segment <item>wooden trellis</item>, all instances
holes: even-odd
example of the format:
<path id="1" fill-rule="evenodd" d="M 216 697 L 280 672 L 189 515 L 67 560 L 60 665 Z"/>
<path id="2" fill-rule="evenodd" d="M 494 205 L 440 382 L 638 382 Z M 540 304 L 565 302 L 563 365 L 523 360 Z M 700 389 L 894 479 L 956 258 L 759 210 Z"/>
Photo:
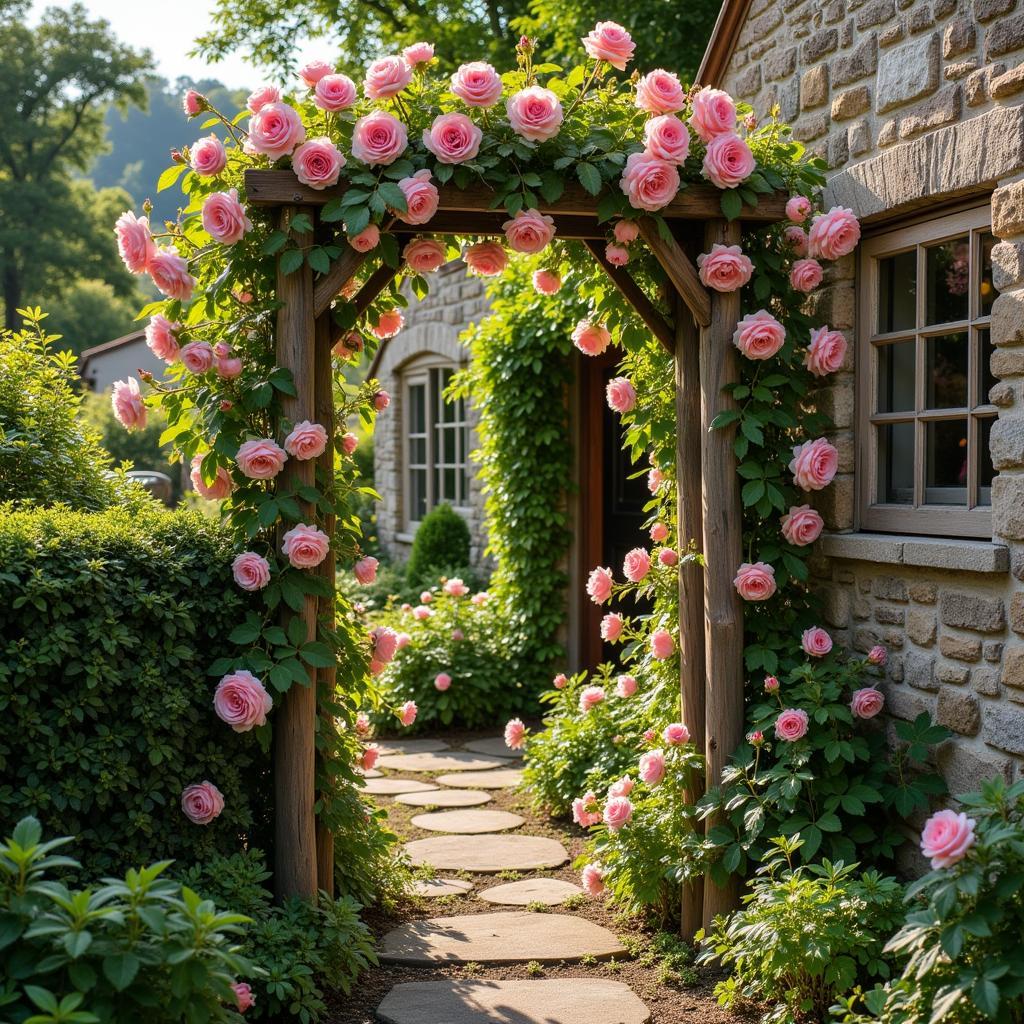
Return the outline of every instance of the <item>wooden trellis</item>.
<path id="1" fill-rule="evenodd" d="M 722 387 L 739 380 L 739 362 L 732 338 L 740 313 L 739 294 L 705 290 L 692 260 L 715 243 L 738 244 L 743 222 L 769 223 L 784 219 L 785 195 L 762 196 L 756 209 L 744 207 L 738 220 L 726 221 L 721 214 L 719 189 L 691 183 L 660 214 L 670 227 L 671 240 L 663 238 L 653 218 L 639 219 L 640 234 L 665 271 L 671 286 L 671 322 L 664 317 L 625 268 L 612 267 L 603 256 L 608 226 L 598 223 L 596 199 L 579 186 L 569 183 L 558 201 L 539 208 L 554 219 L 558 238 L 581 240 L 661 344 L 674 356 L 677 418 L 678 547 L 686 551 L 692 539 L 706 556 L 707 569 L 690 564 L 680 570 L 680 687 L 683 718 L 698 750 L 706 756 L 708 777 L 717 779 L 744 735 L 742 606 L 731 581 L 742 559 L 740 487 L 733 447 L 735 427 L 711 430 L 713 419 L 735 403 Z M 333 410 L 330 351 L 339 333 L 331 318 L 331 304 L 347 281 L 369 260 L 379 263 L 352 301 L 362 313 L 399 272 L 381 261 L 379 249 L 364 255 L 347 248 L 327 273 L 316 278 L 308 263 L 287 275 L 278 270 L 277 363 L 295 376 L 296 397 L 285 397 L 283 412 L 293 421 L 311 419 L 332 430 Z M 310 670 L 309 686 L 293 686 L 282 701 L 275 720 L 276 880 L 279 894 L 314 897 L 318 888 L 332 889 L 333 861 L 331 836 L 317 830 L 314 812 L 315 740 L 318 685 L 331 685 L 331 673 Z M 299 245 L 312 244 L 323 205 L 346 192 L 346 183 L 320 191 L 302 185 L 291 171 L 249 171 L 245 175 L 249 205 L 276 210 L 277 224 L 286 231 L 297 214 L 308 214 L 314 230 L 296 238 Z M 490 208 L 495 195 L 481 184 L 464 189 L 442 185 L 438 212 L 422 230 L 431 234 L 501 235 L 506 213 Z M 683 893 L 683 933 L 687 937 L 736 904 L 737 889 L 696 882 Z M 309 639 L 314 639 L 318 617 L 333 616 L 333 598 L 307 597 L 301 614 Z M 289 459 L 282 480 L 308 483 L 315 465 Z M 416 230 L 396 221 L 386 226 L 402 242 Z M 320 570 L 333 581 L 332 560 Z"/>

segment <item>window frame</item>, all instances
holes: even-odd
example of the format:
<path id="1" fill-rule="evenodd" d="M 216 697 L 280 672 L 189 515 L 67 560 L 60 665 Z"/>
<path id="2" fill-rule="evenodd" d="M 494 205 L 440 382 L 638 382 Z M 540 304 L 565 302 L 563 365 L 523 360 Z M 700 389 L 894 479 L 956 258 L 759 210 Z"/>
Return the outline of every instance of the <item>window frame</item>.
<path id="1" fill-rule="evenodd" d="M 925 434 L 929 422 L 967 419 L 969 453 L 982 443 L 981 420 L 992 418 L 999 411 L 980 394 L 985 346 L 980 333 L 990 328 L 991 314 L 981 315 L 979 300 L 981 236 L 991 231 L 991 207 L 988 203 L 885 229 L 864 238 L 859 249 L 857 287 L 856 372 L 857 499 L 859 528 L 873 531 L 936 536 L 992 539 L 992 504 L 974 506 L 926 504 Z M 967 319 L 929 326 L 924 324 L 927 299 L 926 247 L 965 235 L 969 235 L 971 249 Z M 926 410 L 926 338 L 964 332 L 968 335 L 967 407 Z M 877 427 L 884 423 L 913 423 L 915 432 L 914 491 L 923 500 L 917 505 L 878 502 L 879 447 Z M 880 261 L 910 251 L 915 251 L 915 322 L 911 328 L 885 333 L 877 331 L 880 298 Z M 914 340 L 914 409 L 876 413 L 881 349 L 899 340 Z M 969 457 L 966 487 L 968 501 L 977 488 L 978 459 Z"/>

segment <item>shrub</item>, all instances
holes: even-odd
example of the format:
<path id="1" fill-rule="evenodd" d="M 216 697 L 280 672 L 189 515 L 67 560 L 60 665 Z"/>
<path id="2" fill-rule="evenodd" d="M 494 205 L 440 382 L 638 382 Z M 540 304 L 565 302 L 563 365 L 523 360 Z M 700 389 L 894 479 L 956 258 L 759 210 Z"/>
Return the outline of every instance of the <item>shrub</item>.
<path id="1" fill-rule="evenodd" d="M 407 579 L 412 587 L 429 585 L 440 573 L 454 574 L 470 565 L 470 534 L 466 522 L 450 505 L 440 504 L 426 514 L 418 527 L 406 569 Z"/>

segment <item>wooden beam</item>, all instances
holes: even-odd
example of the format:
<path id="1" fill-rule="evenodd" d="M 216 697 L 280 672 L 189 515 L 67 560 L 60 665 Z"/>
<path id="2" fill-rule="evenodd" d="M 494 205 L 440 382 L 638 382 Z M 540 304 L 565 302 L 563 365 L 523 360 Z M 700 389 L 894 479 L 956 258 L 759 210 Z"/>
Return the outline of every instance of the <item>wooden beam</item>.
<path id="1" fill-rule="evenodd" d="M 355 305 L 357 317 L 362 316 L 377 297 L 390 283 L 400 271 L 383 262 L 364 283 L 358 292 L 351 301 Z M 332 322 L 331 329 L 331 344 L 336 343 L 346 332 Z"/>
<path id="2" fill-rule="evenodd" d="M 711 318 L 711 302 L 707 290 L 701 282 L 697 272 L 690 260 L 674 239 L 666 240 L 661 236 L 657 222 L 647 216 L 637 220 L 641 235 L 665 271 L 676 290 L 682 297 L 698 324 L 703 327 L 709 325 Z"/>
<path id="3" fill-rule="evenodd" d="M 313 314 L 317 319 L 325 312 L 344 286 L 362 266 L 369 254 L 358 252 L 343 241 L 344 248 L 338 259 L 332 263 L 327 273 L 318 278 L 314 285 Z"/>
<path id="4" fill-rule="evenodd" d="M 711 292 L 711 318 L 700 334 L 700 382 L 702 433 L 702 469 L 703 543 L 708 563 L 705 575 L 706 729 L 707 784 L 717 786 L 730 757 L 743 740 L 744 718 L 743 610 L 732 582 L 737 568 L 743 559 L 740 483 L 733 446 L 736 424 L 713 430 L 710 425 L 722 411 L 735 408 L 737 403 L 722 388 L 739 380 L 739 358 L 731 339 L 740 315 L 740 292 Z M 729 912 L 739 905 L 739 881 L 734 876 L 725 887 L 705 883 L 703 917 L 706 929 L 717 914 Z M 705 226 L 705 252 L 715 243 L 727 245 L 740 243 L 740 224 L 719 219 Z M 711 818 L 707 826 L 715 825 L 717 818 Z"/>
<path id="5" fill-rule="evenodd" d="M 440 210 L 422 229 L 428 233 L 444 235 L 503 236 L 505 231 L 502 226 L 509 218 L 505 211 L 454 211 Z M 556 213 L 551 215 L 554 221 L 557 238 L 576 240 L 604 240 L 609 232 L 609 225 L 599 224 L 595 216 Z"/>
<path id="6" fill-rule="evenodd" d="M 617 289 L 627 300 L 666 350 L 672 355 L 675 351 L 676 343 L 674 329 L 664 318 L 645 293 L 625 268 L 613 266 L 606 258 L 604 252 L 605 242 L 601 241 L 587 240 L 585 244 Z"/>

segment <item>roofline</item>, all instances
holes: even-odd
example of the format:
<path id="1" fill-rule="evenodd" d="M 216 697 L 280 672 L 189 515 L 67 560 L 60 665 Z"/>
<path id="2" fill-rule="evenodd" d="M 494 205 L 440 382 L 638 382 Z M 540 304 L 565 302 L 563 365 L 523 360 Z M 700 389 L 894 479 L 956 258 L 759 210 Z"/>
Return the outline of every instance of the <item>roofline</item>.
<path id="1" fill-rule="evenodd" d="M 79 355 L 80 362 L 83 368 L 91 357 L 142 339 L 146 335 L 143 328 L 118 338 L 84 350 Z"/>
<path id="2" fill-rule="evenodd" d="M 741 32 L 753 0 L 724 0 L 721 7 L 696 77 L 697 84 L 716 88 L 720 87 L 727 67 L 733 55 Z"/>

